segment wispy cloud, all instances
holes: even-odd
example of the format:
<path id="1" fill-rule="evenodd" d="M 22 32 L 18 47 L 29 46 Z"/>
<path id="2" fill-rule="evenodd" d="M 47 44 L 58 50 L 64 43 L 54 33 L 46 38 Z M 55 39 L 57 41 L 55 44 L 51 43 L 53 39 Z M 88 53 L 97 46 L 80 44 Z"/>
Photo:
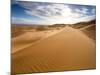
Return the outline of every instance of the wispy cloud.
<path id="1" fill-rule="evenodd" d="M 42 19 L 42 21 L 40 22 L 45 23 L 51 24 L 60 23 L 67 23 L 71 24 L 76 23 L 82 21 L 87 21 L 91 20 L 95 18 L 95 8 L 91 9 L 91 11 L 85 6 L 84 8 L 84 6 L 80 8 L 76 7 L 74 9 L 70 7 L 74 5 L 62 4 L 47 3 L 32 2 L 19 2 L 18 4 L 27 10 L 24 10 L 27 15 L 35 17 L 33 16 L 35 16 Z M 90 13 L 93 15 L 86 15 Z"/>
<path id="2" fill-rule="evenodd" d="M 32 20 L 25 18 L 20 18 L 12 17 L 11 20 L 12 18 L 12 23 L 16 24 L 20 23 L 18 24 L 30 24 L 34 23 L 33 20 Z"/>

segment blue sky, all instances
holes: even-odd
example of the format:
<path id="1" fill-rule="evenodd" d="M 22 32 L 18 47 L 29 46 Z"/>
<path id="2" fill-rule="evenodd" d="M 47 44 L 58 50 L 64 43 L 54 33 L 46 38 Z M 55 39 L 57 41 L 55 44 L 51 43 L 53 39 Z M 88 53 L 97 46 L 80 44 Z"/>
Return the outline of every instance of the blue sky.
<path id="1" fill-rule="evenodd" d="M 96 14 L 95 16 L 96 7 L 94 6 L 81 5 L 65 4 L 56 3 L 38 2 L 28 2 L 22 1 L 12 0 L 11 9 L 12 17 L 11 17 L 13 25 L 14 24 L 46 24 L 46 25 L 50 24 L 48 25 L 53 24 L 62 24 L 60 23 L 67 24 L 72 24 L 85 21 L 89 21 L 95 19 Z"/>

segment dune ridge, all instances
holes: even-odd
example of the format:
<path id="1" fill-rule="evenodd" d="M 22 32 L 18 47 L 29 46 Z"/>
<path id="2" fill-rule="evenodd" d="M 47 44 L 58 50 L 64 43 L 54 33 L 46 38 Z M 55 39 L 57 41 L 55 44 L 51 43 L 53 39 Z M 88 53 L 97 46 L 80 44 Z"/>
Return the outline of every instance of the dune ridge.
<path id="1" fill-rule="evenodd" d="M 49 30 L 49 31 L 46 31 L 46 34 L 45 31 L 41 33 L 35 34 L 33 35 L 33 32 L 30 33 L 30 32 L 27 32 L 26 34 L 23 35 L 12 39 L 12 44 L 14 44 L 14 46 L 12 46 L 13 48 L 12 48 L 12 54 L 25 48 L 29 47 L 29 46 L 33 45 L 41 41 L 40 41 L 45 39 L 56 34 L 64 30 L 64 29 L 66 29 L 66 27 L 59 30 Z M 25 37 L 29 38 L 30 35 L 32 36 L 33 35 L 32 40 L 30 41 L 28 39 L 29 43 L 28 42 L 26 42 L 26 45 L 25 44 L 22 44 L 21 48 L 20 46 L 18 47 L 18 45 L 20 44 L 20 42 L 19 43 L 15 45 L 15 43 L 17 43 L 18 41 L 22 41 L 24 39 L 26 40 L 26 38 Z M 39 35 L 39 36 L 34 37 L 34 35 Z M 33 39 L 33 38 L 35 38 Z M 44 34 L 43 33 L 44 33 Z M 40 35 L 39 35 L 40 34 Z M 42 35 L 41 34 L 42 34 Z M 41 35 L 41 36 L 40 36 Z M 28 36 L 28 37 L 27 36 Z M 31 39 L 31 38 L 30 38 Z M 21 39 L 21 40 L 20 40 Z"/>
<path id="2" fill-rule="evenodd" d="M 65 29 L 60 32 L 42 40 L 38 43 L 34 45 L 33 44 L 27 47 L 22 49 L 22 50 L 17 51 L 13 54 L 12 61 L 12 73 L 17 73 L 15 74 L 22 73 L 42 72 L 53 71 L 70 70 L 76 69 L 74 70 L 81 69 L 87 69 L 91 68 L 95 69 L 96 65 L 95 58 L 95 43 L 87 36 L 84 33 L 77 29 L 72 28 L 67 26 Z"/>

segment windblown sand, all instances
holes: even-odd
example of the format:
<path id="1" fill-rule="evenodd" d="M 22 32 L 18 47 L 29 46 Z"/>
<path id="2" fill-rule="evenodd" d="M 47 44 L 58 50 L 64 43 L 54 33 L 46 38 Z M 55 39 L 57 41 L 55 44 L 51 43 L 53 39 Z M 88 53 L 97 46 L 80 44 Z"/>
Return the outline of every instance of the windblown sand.
<path id="1" fill-rule="evenodd" d="M 90 38 L 85 34 L 81 31 L 77 29 L 72 28 L 67 26 L 66 28 L 60 31 L 48 32 L 46 34 L 42 33 L 39 33 L 37 37 L 37 33 L 34 37 L 34 34 L 32 32 L 28 32 L 21 35 L 17 37 L 12 39 L 12 66 L 12 73 L 17 73 L 15 74 L 22 73 L 29 73 L 40 72 L 57 71 L 77 70 L 80 69 L 95 69 L 96 65 L 95 58 L 95 44 L 91 38 Z M 37 42 L 38 39 L 39 39 L 42 38 L 44 39 L 41 40 Z M 47 36 L 49 37 L 44 38 L 46 35 Z M 49 34 L 54 34 L 52 35 L 49 36 Z M 45 36 L 43 37 L 40 36 Z M 34 42 L 35 40 L 36 42 Z M 40 34 L 42 35 L 39 35 Z"/>

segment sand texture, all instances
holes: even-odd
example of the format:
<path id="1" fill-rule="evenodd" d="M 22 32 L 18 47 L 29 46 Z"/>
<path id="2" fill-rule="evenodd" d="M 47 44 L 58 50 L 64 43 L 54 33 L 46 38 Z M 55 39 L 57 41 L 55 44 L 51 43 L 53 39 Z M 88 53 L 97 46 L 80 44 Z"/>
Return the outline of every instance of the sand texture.
<path id="1" fill-rule="evenodd" d="M 15 74 L 22 73 L 31 73 L 40 72 L 57 71 L 63 71 L 83 69 L 95 69 L 96 65 L 95 52 L 95 42 L 90 38 L 80 29 L 75 29 L 71 27 L 67 26 L 64 29 L 60 30 L 53 31 L 49 31 L 44 34 L 44 32 L 41 32 L 38 34 L 30 32 L 28 32 L 24 33 L 17 37 L 14 37 L 12 40 L 12 62 L 11 67 L 12 65 L 12 73 L 17 73 Z M 43 38 L 42 40 L 40 39 Z M 38 42 L 36 41 L 39 40 Z M 86 28 L 88 28 L 87 26 Z M 39 35 L 40 34 L 42 35 Z"/>

